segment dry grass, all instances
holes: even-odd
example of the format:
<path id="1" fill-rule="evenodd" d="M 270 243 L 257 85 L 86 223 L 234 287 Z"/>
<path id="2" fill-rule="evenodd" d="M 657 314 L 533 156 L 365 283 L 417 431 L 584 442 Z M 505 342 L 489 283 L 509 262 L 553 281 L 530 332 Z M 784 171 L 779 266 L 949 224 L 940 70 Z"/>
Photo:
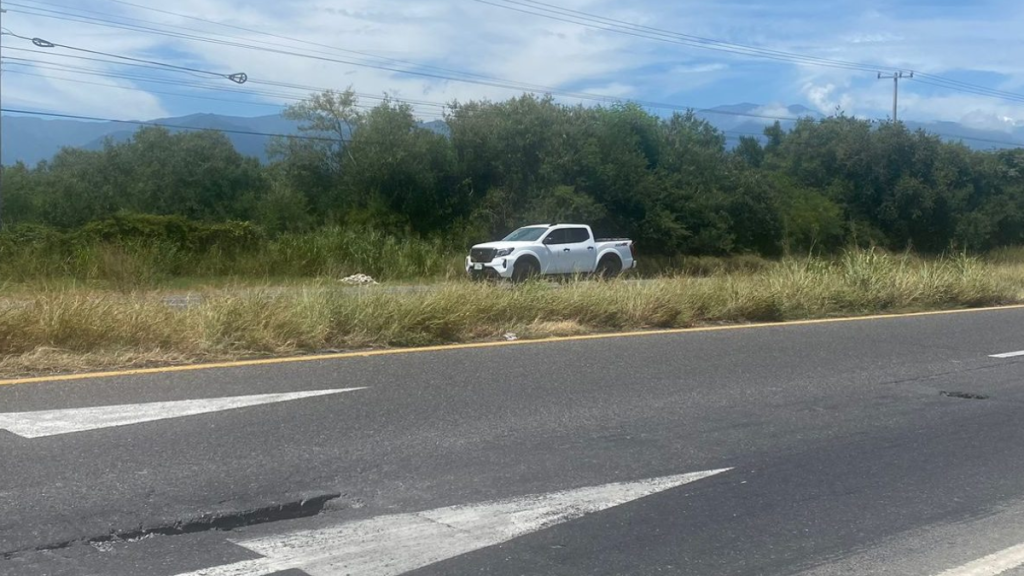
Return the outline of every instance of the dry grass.
<path id="1" fill-rule="evenodd" d="M 993 263 L 962 256 L 930 260 L 868 251 L 852 252 L 834 260 L 784 260 L 758 272 L 615 282 L 580 281 L 554 285 L 542 282 L 516 288 L 453 282 L 425 292 L 385 292 L 375 288 L 354 290 L 327 283 L 281 289 L 218 289 L 204 293 L 203 304 L 175 310 L 151 294 L 132 295 L 71 289 L 48 290 L 15 305 L 0 306 L 0 375 L 75 371 L 379 347 L 411 346 L 493 339 L 511 331 L 521 338 L 573 335 L 603 331 L 694 326 L 703 324 L 773 321 L 888 312 L 982 306 L 1024 301 L 1024 264 Z"/>

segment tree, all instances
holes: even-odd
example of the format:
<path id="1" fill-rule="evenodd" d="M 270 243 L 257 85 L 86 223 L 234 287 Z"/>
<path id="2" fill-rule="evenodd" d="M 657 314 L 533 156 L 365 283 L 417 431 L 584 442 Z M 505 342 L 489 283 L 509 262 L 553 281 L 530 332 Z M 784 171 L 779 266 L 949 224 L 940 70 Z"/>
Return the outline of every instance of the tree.
<path id="1" fill-rule="evenodd" d="M 42 208 L 40 192 L 36 185 L 38 180 L 30 169 L 23 163 L 19 161 L 12 166 L 0 166 L 3 185 L 2 212 L 3 225 L 40 221 Z"/>
<path id="2" fill-rule="evenodd" d="M 480 101 L 451 104 L 443 122 L 426 129 L 409 105 L 386 98 L 370 110 L 361 110 L 352 90 L 322 92 L 288 108 L 285 116 L 298 123 L 301 134 L 272 141 L 270 167 L 238 154 L 225 134 L 210 131 L 176 133 L 160 128 L 142 128 L 126 141 L 107 140 L 100 150 L 67 149 L 34 167 L 19 165 L 4 167 L 5 223 L 78 228 L 97 221 L 140 228 L 197 226 L 214 231 L 223 222 L 246 219 L 272 234 L 303 231 L 326 224 L 355 224 L 374 229 L 374 234 L 487 238 L 530 222 L 578 220 L 590 223 L 602 234 L 632 236 L 651 254 L 716 254 L 828 251 L 852 243 L 939 252 L 954 246 L 979 250 L 1024 243 L 1024 149 L 982 153 L 898 123 L 877 124 L 838 113 L 822 119 L 803 118 L 787 130 L 779 122 L 765 128 L 763 139 L 744 137 L 729 151 L 723 133 L 691 111 L 661 117 L 635 104 L 589 107 L 559 104 L 550 97 L 526 95 L 500 102 Z M 243 240 L 262 237 L 251 224 L 232 223 L 212 238 Z"/>
<path id="3" fill-rule="evenodd" d="M 753 168 L 759 168 L 764 160 L 765 152 L 756 138 L 748 136 L 741 136 L 738 144 L 733 153 L 748 165 Z"/>
<path id="4" fill-rule="evenodd" d="M 474 221 L 484 221 L 491 235 L 502 232 L 521 223 L 528 209 L 557 186 L 569 184 L 566 175 L 573 163 L 571 159 L 576 143 L 573 134 L 582 108 L 560 106 L 549 96 L 524 95 L 501 103 L 477 102 L 464 104 L 454 103 L 446 117 L 456 161 L 457 182 L 475 208 Z"/>
<path id="5" fill-rule="evenodd" d="M 422 234 L 434 232 L 467 212 L 468 199 L 461 195 L 453 177 L 455 158 L 450 142 L 445 136 L 420 127 L 413 115 L 411 106 L 386 99 L 358 119 L 343 164 L 342 187 L 348 206 L 362 214 L 369 224 L 392 228 L 407 228 Z"/>
<path id="6" fill-rule="evenodd" d="M 121 175 L 120 189 L 129 192 L 121 207 L 133 211 L 166 215 L 180 215 L 194 220 L 219 221 L 250 217 L 251 199 L 262 194 L 267 184 L 257 159 L 240 156 L 225 134 L 211 130 L 173 134 L 162 128 L 145 127 L 136 132 L 129 144 L 109 146 L 105 151 L 109 165 Z"/>
<path id="7" fill-rule="evenodd" d="M 346 156 L 347 144 L 360 120 L 360 113 L 357 108 L 358 102 L 354 92 L 350 88 L 343 91 L 328 90 L 310 95 L 308 99 L 287 107 L 283 114 L 286 119 L 297 122 L 300 136 L 274 138 L 268 146 L 268 155 L 282 165 L 281 169 L 291 188 L 302 192 L 315 213 L 320 215 L 323 220 L 335 220 L 343 216 L 345 200 L 342 196 L 341 182 Z"/>

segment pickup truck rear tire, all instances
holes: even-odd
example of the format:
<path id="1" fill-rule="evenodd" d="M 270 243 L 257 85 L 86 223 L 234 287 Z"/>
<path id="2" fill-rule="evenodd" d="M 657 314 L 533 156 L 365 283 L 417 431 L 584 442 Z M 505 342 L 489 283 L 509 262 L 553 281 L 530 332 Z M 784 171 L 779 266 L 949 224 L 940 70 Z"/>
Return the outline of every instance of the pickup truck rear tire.
<path id="1" fill-rule="evenodd" d="M 513 283 L 522 283 L 540 274 L 540 266 L 533 258 L 525 257 L 516 261 L 513 268 L 511 279 Z"/>
<path id="2" fill-rule="evenodd" d="M 599 278 L 606 279 L 614 277 L 621 273 L 623 266 L 621 261 L 618 257 L 611 255 L 607 255 L 601 259 L 595 271 L 595 275 Z"/>

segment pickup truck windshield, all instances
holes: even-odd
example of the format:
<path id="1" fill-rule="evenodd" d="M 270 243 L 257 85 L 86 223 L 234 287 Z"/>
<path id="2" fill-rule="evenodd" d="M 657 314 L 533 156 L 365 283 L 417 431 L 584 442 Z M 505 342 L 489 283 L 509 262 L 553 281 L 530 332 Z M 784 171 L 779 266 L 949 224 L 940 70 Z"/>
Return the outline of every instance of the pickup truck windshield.
<path id="1" fill-rule="evenodd" d="M 503 241 L 536 241 L 549 229 L 546 227 L 525 227 L 516 230 L 504 238 Z"/>

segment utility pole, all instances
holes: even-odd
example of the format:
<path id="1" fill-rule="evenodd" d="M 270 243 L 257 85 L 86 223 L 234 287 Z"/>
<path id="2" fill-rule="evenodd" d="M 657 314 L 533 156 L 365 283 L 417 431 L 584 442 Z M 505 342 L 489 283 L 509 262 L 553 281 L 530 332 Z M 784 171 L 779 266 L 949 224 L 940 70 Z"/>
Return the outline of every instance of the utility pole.
<path id="1" fill-rule="evenodd" d="M 0 230 L 3 230 L 3 197 L 2 193 L 3 181 L 3 175 L 4 169 L 2 159 L 2 127 L 3 121 L 2 116 L 2 112 L 0 112 Z M 2 69 L 0 69 L 0 108 L 2 108 Z M 2 29 L 2 14 L 7 12 L 5 9 L 0 8 L 0 29 Z M 0 55 L 2 55 L 2 38 L 0 38 Z M 0 57 L 0 63 L 2 63 L 2 57 Z"/>
<path id="2" fill-rule="evenodd" d="M 894 82 L 893 105 L 892 114 L 892 120 L 895 124 L 897 120 L 898 94 L 899 79 L 908 79 L 913 78 L 913 71 L 906 73 L 899 71 L 894 73 L 883 75 L 882 73 L 878 73 L 878 79 L 892 79 Z"/>

